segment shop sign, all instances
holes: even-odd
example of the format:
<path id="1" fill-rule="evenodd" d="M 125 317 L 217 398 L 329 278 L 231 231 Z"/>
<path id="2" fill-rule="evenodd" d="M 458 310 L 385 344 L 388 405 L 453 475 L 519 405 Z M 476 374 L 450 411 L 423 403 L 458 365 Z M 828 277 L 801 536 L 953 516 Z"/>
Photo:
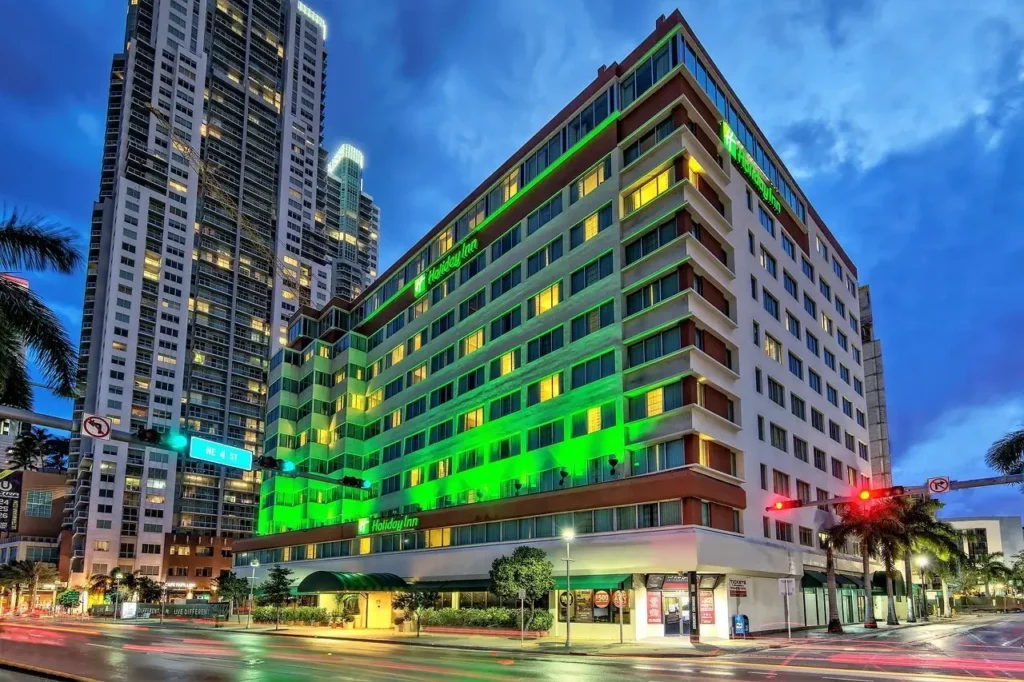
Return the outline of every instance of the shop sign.
<path id="1" fill-rule="evenodd" d="M 647 592 L 647 612 L 648 624 L 662 624 L 663 620 L 662 611 L 662 596 L 660 592 Z"/>
<path id="2" fill-rule="evenodd" d="M 120 619 L 135 619 L 137 615 L 138 606 L 137 602 L 126 602 L 121 605 Z"/>
<path id="3" fill-rule="evenodd" d="M 479 238 L 473 238 L 452 249 L 443 259 L 414 280 L 414 296 L 418 298 L 434 287 L 439 282 L 466 263 L 479 249 Z"/>
<path id="4" fill-rule="evenodd" d="M 573 603 L 575 599 L 571 592 L 564 591 L 559 594 L 559 602 L 562 607 L 565 607 Z"/>
<path id="5" fill-rule="evenodd" d="M 616 590 L 613 596 L 613 604 L 616 609 L 622 608 L 624 609 L 629 607 L 629 596 L 627 591 L 621 590 Z"/>
<path id="6" fill-rule="evenodd" d="M 385 532 L 396 532 L 410 529 L 418 527 L 419 523 L 419 518 L 415 516 L 398 516 L 380 519 L 375 519 L 363 518 L 358 520 L 357 525 L 357 534 L 362 535 L 370 533 Z"/>
<path id="7" fill-rule="evenodd" d="M 700 624 L 714 624 L 715 620 L 715 613 L 714 594 L 712 590 L 699 590 L 699 620 Z"/>
<path id="8" fill-rule="evenodd" d="M 606 608 L 609 604 L 611 600 L 609 593 L 605 590 L 598 590 L 594 592 L 593 599 L 593 605 L 597 608 Z"/>
<path id="9" fill-rule="evenodd" d="M 740 597 L 744 598 L 748 596 L 747 591 L 747 579 L 728 579 L 728 597 Z"/>
<path id="10" fill-rule="evenodd" d="M 575 593 L 576 602 L 574 606 L 573 619 L 576 622 L 593 622 L 593 590 L 576 590 Z"/>
<path id="11" fill-rule="evenodd" d="M 781 204 L 775 193 L 770 181 L 757 165 L 754 159 L 742 144 L 726 121 L 721 121 L 721 134 L 724 146 L 735 163 L 750 180 L 757 190 L 764 202 L 770 206 L 777 213 L 781 213 Z"/>
<path id="12" fill-rule="evenodd" d="M 668 574 L 664 576 L 663 589 L 669 590 L 672 589 L 687 589 L 690 585 L 689 576 L 686 574 Z"/>
<path id="13" fill-rule="evenodd" d="M 0 532 L 16 532 L 19 526 L 20 506 L 22 494 L 22 472 L 11 469 L 0 471 Z"/>

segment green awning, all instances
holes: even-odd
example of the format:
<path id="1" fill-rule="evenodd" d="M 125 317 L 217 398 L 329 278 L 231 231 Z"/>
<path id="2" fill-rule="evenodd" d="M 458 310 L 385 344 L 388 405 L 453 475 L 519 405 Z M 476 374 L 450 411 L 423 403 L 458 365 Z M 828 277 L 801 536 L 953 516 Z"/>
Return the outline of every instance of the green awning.
<path id="1" fill-rule="evenodd" d="M 400 577 L 394 574 L 386 573 L 356 573 L 321 571 L 317 571 L 310 574 L 299 583 L 297 590 L 300 594 L 310 594 L 340 592 L 392 591 L 408 587 L 407 583 Z"/>
<path id="2" fill-rule="evenodd" d="M 884 571 L 875 571 L 872 577 L 872 594 L 876 596 L 883 596 L 887 594 L 886 589 L 886 576 Z M 905 583 L 902 574 L 896 572 L 893 579 L 894 585 L 894 596 L 899 597 L 905 597 L 906 593 Z"/>
<path id="3" fill-rule="evenodd" d="M 570 585 L 571 589 L 602 589 L 617 588 L 620 584 L 625 582 L 628 588 L 632 586 L 632 574 L 600 574 L 596 575 L 592 575 L 570 576 Z M 566 589 L 566 578 L 564 575 L 554 576 L 555 589 L 562 590 Z"/>
<path id="4" fill-rule="evenodd" d="M 804 589 L 813 589 L 826 587 L 827 583 L 827 579 L 825 574 L 821 572 L 812 570 L 807 570 L 806 569 L 801 581 L 801 587 Z"/>
<path id="5" fill-rule="evenodd" d="M 851 588 L 861 590 L 863 589 L 863 579 L 860 577 L 848 574 L 836 573 L 837 587 L 844 588 Z"/>
<path id="6" fill-rule="evenodd" d="M 446 581 L 421 581 L 409 584 L 409 589 L 424 591 L 451 592 L 481 592 L 488 591 L 490 587 L 490 583 L 489 579 L 455 579 Z"/>

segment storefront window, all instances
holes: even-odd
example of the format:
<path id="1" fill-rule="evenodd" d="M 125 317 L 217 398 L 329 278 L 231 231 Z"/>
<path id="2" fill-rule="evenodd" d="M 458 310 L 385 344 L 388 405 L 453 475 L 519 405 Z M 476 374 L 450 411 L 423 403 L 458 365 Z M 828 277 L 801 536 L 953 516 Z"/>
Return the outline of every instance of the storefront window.
<path id="1" fill-rule="evenodd" d="M 571 608 L 573 622 L 586 623 L 619 623 L 619 614 L 618 601 L 622 600 L 622 622 L 627 625 L 631 623 L 631 606 L 629 596 L 629 591 L 622 591 L 611 587 L 607 589 L 572 590 L 574 600 Z M 566 608 L 560 606 L 558 610 L 558 622 L 565 622 Z M 564 594 L 560 592 L 559 597 Z"/>
<path id="2" fill-rule="evenodd" d="M 614 530 L 613 525 L 613 514 L 614 510 L 610 508 L 595 510 L 593 514 L 594 518 L 593 525 L 594 532 L 606 532 Z"/>
<path id="3" fill-rule="evenodd" d="M 629 506 L 616 508 L 617 524 L 617 528 L 620 530 L 631 530 L 636 528 L 636 506 Z"/>

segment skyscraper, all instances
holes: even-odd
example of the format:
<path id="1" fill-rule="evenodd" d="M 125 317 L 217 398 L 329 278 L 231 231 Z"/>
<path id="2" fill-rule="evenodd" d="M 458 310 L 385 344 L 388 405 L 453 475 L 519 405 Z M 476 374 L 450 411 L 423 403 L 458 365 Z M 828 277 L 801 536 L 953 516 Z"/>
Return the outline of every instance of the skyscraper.
<path id="1" fill-rule="evenodd" d="M 270 350 L 281 342 L 278 328 L 302 305 L 323 305 L 330 297 L 332 255 L 327 252 L 325 220 L 327 158 L 321 144 L 326 70 L 326 22 L 298 0 L 133 0 L 128 8 L 124 51 L 113 58 L 99 200 L 94 204 L 83 317 L 80 374 L 83 396 L 75 403 L 75 417 L 87 412 L 108 416 L 119 430 L 180 430 L 261 453 L 266 372 Z M 163 577 L 162 548 L 167 532 L 242 537 L 252 533 L 260 474 L 216 467 L 167 450 L 85 439 L 73 441 L 69 479 L 76 489 L 64 522 L 73 532 L 73 581 L 116 568 Z"/>
<path id="2" fill-rule="evenodd" d="M 861 338 L 863 347 L 868 429 L 871 458 L 872 481 L 873 487 L 887 487 L 892 485 L 891 459 L 888 429 L 887 406 L 881 343 L 874 335 L 874 329 L 870 287 L 866 285 L 858 287 L 858 294 L 861 323 Z"/>
<path id="3" fill-rule="evenodd" d="M 334 295 L 344 300 L 354 300 L 377 275 L 380 210 L 369 195 L 363 191 L 363 178 L 364 156 L 359 150 L 348 144 L 342 144 L 332 157 L 328 166 L 327 193 L 328 232 L 332 240 L 334 261 Z"/>

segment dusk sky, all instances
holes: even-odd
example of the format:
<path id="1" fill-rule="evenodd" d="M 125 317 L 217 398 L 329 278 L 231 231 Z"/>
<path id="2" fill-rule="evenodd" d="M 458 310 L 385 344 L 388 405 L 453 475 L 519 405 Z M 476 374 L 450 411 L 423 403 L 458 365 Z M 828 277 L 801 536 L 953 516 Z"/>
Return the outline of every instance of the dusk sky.
<path id="1" fill-rule="evenodd" d="M 990 475 L 982 457 L 994 439 L 1024 423 L 1024 228 L 1024 194 L 1016 167 L 1024 156 L 1024 4 L 1018 0 L 911 2 L 901 0 L 657 2 L 630 0 L 307 1 L 327 21 L 329 58 L 325 144 L 330 151 L 345 140 L 363 149 L 367 160 L 365 188 L 381 205 L 381 272 L 593 79 L 599 66 L 622 58 L 653 29 L 657 15 L 679 8 L 830 228 L 858 266 L 860 282 L 872 285 L 876 334 L 883 342 L 895 482 L 921 485 L 930 474 L 966 478 Z M 123 45 L 126 0 L 35 0 L 5 5 L 4 39 L 0 43 L 0 144 L 8 160 L 0 169 L 0 203 L 64 223 L 80 233 L 85 251 L 91 206 L 97 195 L 110 59 Z M 945 495 L 945 515 L 1021 514 L 1024 497 L 1017 488 L 1002 487 Z M 36 277 L 31 282 L 79 339 L 84 272 L 72 277 Z M 40 412 L 70 416 L 71 404 L 39 393 L 35 405 Z"/>

